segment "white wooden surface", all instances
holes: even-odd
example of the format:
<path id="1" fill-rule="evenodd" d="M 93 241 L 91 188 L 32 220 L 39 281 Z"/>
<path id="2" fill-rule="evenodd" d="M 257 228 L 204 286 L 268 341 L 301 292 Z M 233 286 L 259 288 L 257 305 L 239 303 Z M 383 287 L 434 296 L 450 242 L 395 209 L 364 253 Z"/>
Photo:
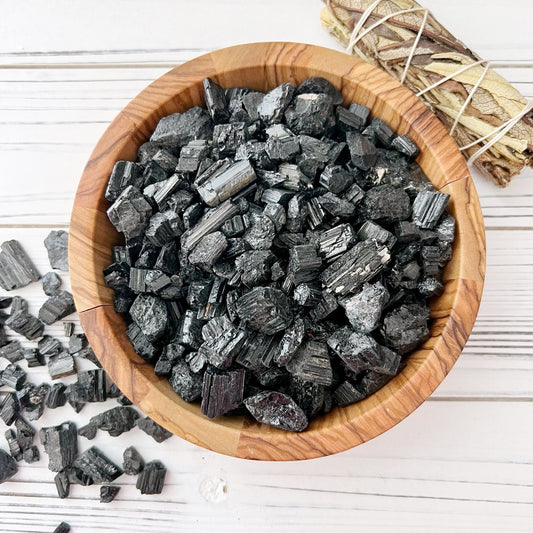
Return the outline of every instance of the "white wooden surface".
<path id="1" fill-rule="evenodd" d="M 122 488 L 116 501 L 107 505 L 98 503 L 98 487 L 73 487 L 68 500 L 59 500 L 44 458 L 32 466 L 22 463 L 15 479 L 0 486 L 0 532 L 50 532 L 62 519 L 71 523 L 73 532 L 259 532 L 390 531 L 503 532 L 533 531 L 533 231 L 533 171 L 527 170 L 503 191 L 475 175 L 487 229 L 488 262 L 486 287 L 476 327 L 458 363 L 431 399 L 401 424 L 371 442 L 336 456 L 299 463 L 259 463 L 233 459 L 206 451 L 174 437 L 159 446 L 137 429 L 114 439 L 99 435 L 93 443 L 118 462 L 125 447 L 134 443 L 147 460 L 159 458 L 168 466 L 167 484 L 161 496 L 140 496 L 131 477 L 122 476 L 118 481 Z M 67 228 L 76 184 L 93 145 L 118 111 L 147 84 L 173 66 L 215 48 L 251 41 L 288 39 L 341 49 L 319 24 L 320 0 L 177 0 L 141 1 L 0 0 L 0 242 L 14 237 L 22 242 L 44 274 L 49 268 L 42 240 L 52 228 Z M 496 67 L 528 97 L 533 97 L 533 42 L 530 28 L 533 4 L 525 0 L 447 0 L 425 0 L 425 4 L 457 35 Z M 115 405 L 113 400 L 106 405 L 88 406 L 77 416 L 69 406 L 46 413 L 38 423 L 53 424 L 70 418 L 81 425 L 102 408 Z M 45 298 L 38 283 L 19 291 L 35 312 Z M 46 373 L 31 368 L 31 381 L 46 380 Z M 48 328 L 62 339 L 62 325 Z M 88 440 L 80 439 L 82 449 L 88 448 Z"/>

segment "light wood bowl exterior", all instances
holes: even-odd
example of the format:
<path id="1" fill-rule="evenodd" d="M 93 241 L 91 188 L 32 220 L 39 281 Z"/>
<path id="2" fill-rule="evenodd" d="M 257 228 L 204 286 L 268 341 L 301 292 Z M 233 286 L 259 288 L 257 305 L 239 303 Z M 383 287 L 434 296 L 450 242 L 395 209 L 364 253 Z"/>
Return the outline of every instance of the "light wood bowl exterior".
<path id="1" fill-rule="evenodd" d="M 129 103 L 111 124 L 96 146 L 84 170 L 76 195 L 70 226 L 69 255 L 72 290 L 83 328 L 96 355 L 115 383 L 144 413 L 175 434 L 202 447 L 236 457 L 260 460 L 302 460 L 337 453 L 367 441 L 389 429 L 415 410 L 436 388 L 453 366 L 471 332 L 479 308 L 485 272 L 485 238 L 483 221 L 477 194 L 465 163 L 454 142 L 436 117 L 415 95 L 384 72 L 362 61 L 333 50 L 297 43 L 259 43 L 226 48 L 200 57 L 175 68 L 151 84 Z M 121 237 L 107 219 L 106 212 L 109 205 L 104 196 L 106 182 L 116 160 L 135 160 L 138 147 L 147 140 L 161 117 L 204 103 L 202 81 L 207 75 L 224 87 L 244 86 L 265 92 L 283 82 L 299 83 L 311 76 L 323 76 L 342 91 L 345 103 L 357 102 L 370 106 L 373 116 L 381 117 L 399 134 L 408 134 L 422 150 L 417 162 L 438 189 L 451 195 L 449 209 L 458 222 L 453 257 L 445 271 L 445 292 L 430 305 L 434 319 L 430 339 L 408 358 L 406 368 L 386 386 L 365 400 L 314 419 L 304 433 L 293 433 L 275 429 L 243 417 L 208 419 L 201 414 L 199 405 L 185 403 L 174 393 L 166 379 L 155 376 L 153 368 L 136 354 L 126 336 L 126 323 L 113 309 L 113 292 L 105 286 L 102 270 L 111 263 L 111 246 L 121 243 Z"/>

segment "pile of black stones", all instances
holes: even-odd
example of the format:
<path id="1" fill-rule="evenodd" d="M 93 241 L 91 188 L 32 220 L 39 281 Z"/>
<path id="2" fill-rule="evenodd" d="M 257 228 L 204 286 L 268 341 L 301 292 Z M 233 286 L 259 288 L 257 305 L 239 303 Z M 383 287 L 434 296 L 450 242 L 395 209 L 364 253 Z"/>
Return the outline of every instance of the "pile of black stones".
<path id="1" fill-rule="evenodd" d="M 436 190 L 414 161 L 420 150 L 407 135 L 397 136 L 383 120 L 371 117 L 369 108 L 355 103 L 346 108 L 341 93 L 324 78 L 309 78 L 297 87 L 286 82 L 265 94 L 246 88 L 224 89 L 208 78 L 204 80 L 206 109 L 197 107 L 161 118 L 148 142 L 141 145 L 135 162 L 117 161 L 105 191 L 110 221 L 126 240 L 113 248 L 113 262 L 104 272 L 106 284 L 115 291 L 115 311 L 123 313 L 129 325 L 127 334 L 137 354 L 154 365 L 155 374 L 167 377 L 174 391 L 188 402 L 201 401 L 201 412 L 207 416 L 251 414 L 257 421 L 290 431 L 304 431 L 311 419 L 337 405 L 346 406 L 373 394 L 402 370 L 406 356 L 429 338 L 430 314 L 427 300 L 443 292 L 442 271 L 451 257 L 456 221 L 446 210 L 449 196 Z"/>
<path id="2" fill-rule="evenodd" d="M 30 314 L 27 300 L 18 295 L 0 296 L 0 419 L 7 428 L 3 433 L 9 451 L 0 448 L 0 485 L 16 476 L 21 460 L 31 465 L 40 459 L 39 441 L 48 458 L 48 469 L 54 473 L 54 482 L 59 498 L 68 498 L 72 485 L 99 485 L 100 503 L 111 503 L 117 496 L 121 487 L 114 483 L 122 474 L 136 477 L 136 488 L 143 494 L 160 494 L 163 489 L 167 468 L 158 460 L 146 462 L 134 447 L 130 446 L 124 450 L 122 464 L 118 466 L 94 445 L 81 452 L 78 436 L 91 440 L 101 431 L 113 438 L 137 428 L 161 444 L 173 435 L 150 418 L 141 416 L 128 399 L 110 379 L 100 364 L 83 333 L 76 333 L 74 322 L 63 321 L 64 333 L 69 345 L 65 346 L 59 339 L 48 334 L 47 327 L 71 315 L 75 310 L 72 294 L 62 288 L 62 281 L 55 270 L 68 271 L 68 232 L 53 230 L 44 241 L 52 270 L 42 276 L 19 241 L 10 240 L 0 244 L 0 289 L 10 292 L 40 280 L 47 298 L 40 308 L 37 316 Z M 91 417 L 85 425 L 78 428 L 74 422 L 67 420 L 55 426 L 34 426 L 48 409 L 62 409 L 67 403 L 77 414 L 88 404 L 105 402 L 113 397 L 119 404 Z M 32 371 L 46 366 L 52 382 L 32 383 L 30 379 Z M 54 531 L 64 533 L 70 530 L 70 526 L 63 521 Z M 82 360 L 88 361 L 92 369 L 78 370 Z M 75 375 L 76 381 L 67 384 L 57 380 Z M 33 344 L 26 347 L 12 334 L 16 334 Z"/>

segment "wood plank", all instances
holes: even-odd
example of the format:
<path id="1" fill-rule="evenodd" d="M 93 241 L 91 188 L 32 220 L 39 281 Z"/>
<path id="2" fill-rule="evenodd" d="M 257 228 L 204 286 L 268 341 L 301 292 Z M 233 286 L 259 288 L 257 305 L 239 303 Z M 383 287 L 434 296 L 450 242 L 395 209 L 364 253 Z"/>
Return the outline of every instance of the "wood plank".
<path id="1" fill-rule="evenodd" d="M 2 486 L 0 531 L 36 531 L 51 530 L 62 518 L 71 523 L 74 531 L 167 531 L 211 531 L 215 523 L 219 531 L 293 531 L 295 527 L 308 531 L 324 531 L 326 527 L 340 531 L 353 531 L 354 524 L 366 531 L 528 531 L 533 515 L 533 456 L 529 444 L 533 436 L 533 428 L 527 424 L 517 433 L 516 419 L 527 420 L 533 416 L 533 402 L 457 402 L 427 402 L 403 422 L 371 443 L 331 457 L 296 463 L 264 463 L 239 460 L 207 452 L 175 437 L 155 447 L 149 438 L 136 429 L 115 439 L 98 437 L 90 443 L 80 438 L 82 449 L 94 444 L 102 448 L 111 459 L 118 462 L 125 447 L 133 443 L 146 459 L 160 458 L 169 468 L 165 490 L 160 497 L 146 496 L 140 498 L 134 486 L 135 478 L 123 476 L 116 481 L 122 488 L 113 505 L 101 505 L 95 499 L 98 488 L 73 486 L 71 499 L 57 500 L 51 474 L 46 468 L 46 458 L 31 466 L 22 464 L 16 478 Z M 206 492 L 199 489 L 203 481 L 222 479 L 227 488 L 226 499 L 221 505 L 205 500 Z M 57 410 L 46 423 L 57 423 L 71 414 L 70 407 Z"/>
<path id="2" fill-rule="evenodd" d="M 144 29 L 142 43 L 144 49 L 168 49 L 170 44 L 190 48 L 216 48 L 223 45 L 268 40 L 287 40 L 305 42 L 334 48 L 335 43 L 319 24 L 319 13 L 323 3 L 319 0 L 270 0 L 267 6 L 257 0 L 246 2 L 238 0 L 190 2 L 186 0 L 159 0 L 156 5 L 138 0 L 128 1 L 128 9 L 123 9 L 122 2 L 73 5 L 69 0 L 52 0 L 45 5 L 34 1 L 18 7 L 0 21 L 0 32 L 3 38 L 0 44 L 0 52 L 7 53 L 96 50 L 114 50 L 131 49 L 133 43 L 138 46 L 140 20 Z M 467 9 L 461 0 L 438 1 L 427 0 L 424 4 L 455 34 L 479 53 L 500 49 L 503 42 L 506 49 L 531 49 L 529 16 L 501 17 L 501 5 L 494 0 L 475 4 L 475 25 L 470 16 L 461 16 Z M 51 12 L 61 14 L 61 31 L 42 31 L 42 20 L 48 20 Z M 524 13 L 525 7 L 523 0 L 508 0 L 505 7 L 510 14 Z M 117 20 L 120 28 L 117 32 Z"/>

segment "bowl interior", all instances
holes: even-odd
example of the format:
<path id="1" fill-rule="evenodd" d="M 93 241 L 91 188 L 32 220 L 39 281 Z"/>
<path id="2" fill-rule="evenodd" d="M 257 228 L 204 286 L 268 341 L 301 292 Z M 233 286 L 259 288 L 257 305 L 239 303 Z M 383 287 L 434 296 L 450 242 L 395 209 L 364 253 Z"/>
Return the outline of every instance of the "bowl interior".
<path id="1" fill-rule="evenodd" d="M 371 439 L 394 425 L 419 406 L 443 379 L 459 355 L 472 329 L 482 293 L 485 262 L 484 228 L 477 195 L 463 159 L 438 119 L 409 91 L 384 72 L 345 54 L 313 46 L 294 43 L 261 43 L 234 47 L 211 53 L 179 66 L 157 80 L 130 102 L 113 122 L 98 143 L 84 171 L 77 193 L 71 220 L 69 251 L 72 288 L 82 325 L 99 360 L 121 390 L 150 417 L 174 433 L 196 444 L 221 453 L 246 458 L 270 460 L 306 459 L 339 452 Z M 105 286 L 101 270 L 111 263 L 111 246 L 121 243 L 121 237 L 107 219 L 106 211 L 109 206 L 103 195 L 113 163 L 120 159 L 135 160 L 137 149 L 147 140 L 161 117 L 204 103 L 202 81 L 207 75 L 224 87 L 244 86 L 265 92 L 283 82 L 299 83 L 311 76 L 322 76 L 342 91 L 345 104 L 355 102 L 370 106 L 373 116 L 381 117 L 399 134 L 407 133 L 422 150 L 417 162 L 436 187 L 452 196 L 448 208 L 458 222 L 453 257 L 444 273 L 445 293 L 431 304 L 433 323 L 430 340 L 409 356 L 405 369 L 382 389 L 362 402 L 343 408 L 337 408 L 313 421 L 305 432 L 298 434 L 277 430 L 242 417 L 205 419 L 197 405 L 184 402 L 172 390 L 167 380 L 154 375 L 152 366 L 144 362 L 134 351 L 125 334 L 125 322 L 113 309 L 113 292 Z"/>

